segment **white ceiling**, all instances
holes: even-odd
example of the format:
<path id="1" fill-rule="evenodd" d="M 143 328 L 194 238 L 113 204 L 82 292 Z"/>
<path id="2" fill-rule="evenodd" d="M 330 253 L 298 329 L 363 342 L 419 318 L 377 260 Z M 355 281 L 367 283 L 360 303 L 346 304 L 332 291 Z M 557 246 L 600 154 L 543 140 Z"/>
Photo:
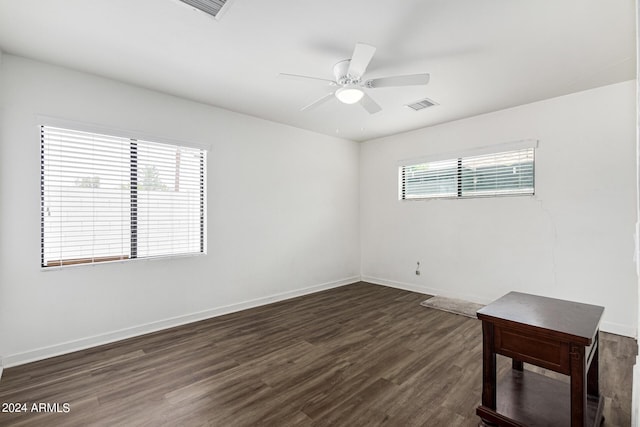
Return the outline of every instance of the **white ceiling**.
<path id="1" fill-rule="evenodd" d="M 322 133 L 361 141 L 635 78 L 635 0 L 413 0 L 391 1 L 351 0 L 233 0 L 219 22 L 174 0 L 0 0 L 0 49 L 8 53 L 34 58 L 282 123 Z M 278 78 L 280 71 L 332 79 L 332 64 L 350 57 L 356 42 L 364 42 L 378 47 L 367 73 L 368 78 L 425 72 L 432 74 L 428 86 L 372 89 L 369 93 L 384 109 L 371 116 L 361 106 L 340 104 L 337 99 L 305 113 L 299 109 L 330 91 L 324 84 Z M 416 112 L 403 105 L 427 97 L 441 105 Z"/>

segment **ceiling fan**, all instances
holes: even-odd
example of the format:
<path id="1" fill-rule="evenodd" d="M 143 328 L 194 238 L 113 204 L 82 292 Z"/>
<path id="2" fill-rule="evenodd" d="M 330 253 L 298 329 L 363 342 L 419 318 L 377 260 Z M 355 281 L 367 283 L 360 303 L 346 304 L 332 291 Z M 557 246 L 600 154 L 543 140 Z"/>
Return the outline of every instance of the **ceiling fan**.
<path id="1" fill-rule="evenodd" d="M 376 113 L 382 110 L 381 106 L 366 93 L 365 89 L 374 89 L 384 87 L 392 87 L 418 85 L 426 85 L 429 81 L 430 75 L 427 73 L 387 77 L 365 80 L 363 76 L 377 48 L 363 43 L 357 43 L 351 58 L 336 63 L 333 68 L 334 80 L 294 74 L 280 73 L 280 77 L 308 80 L 322 81 L 332 87 L 337 87 L 336 90 L 327 94 L 301 109 L 303 111 L 311 110 L 328 101 L 334 96 L 340 101 L 346 104 L 360 103 L 365 110 L 372 114 Z"/>

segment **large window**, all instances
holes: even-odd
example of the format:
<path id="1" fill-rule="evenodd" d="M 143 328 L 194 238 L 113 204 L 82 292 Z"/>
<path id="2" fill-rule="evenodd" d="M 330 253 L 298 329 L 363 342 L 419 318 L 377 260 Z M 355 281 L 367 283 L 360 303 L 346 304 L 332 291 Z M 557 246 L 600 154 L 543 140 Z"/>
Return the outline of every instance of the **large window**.
<path id="1" fill-rule="evenodd" d="M 41 266 L 46 267 L 165 256 L 205 253 L 205 193 L 206 151 L 188 147 L 51 127 L 41 125 Z"/>
<path id="2" fill-rule="evenodd" d="M 424 162 L 400 166 L 400 198 L 404 200 L 437 198 L 495 196 L 510 195 L 534 195 L 534 147 L 528 147 L 516 150 L 470 156 L 464 156 L 442 160 Z"/>

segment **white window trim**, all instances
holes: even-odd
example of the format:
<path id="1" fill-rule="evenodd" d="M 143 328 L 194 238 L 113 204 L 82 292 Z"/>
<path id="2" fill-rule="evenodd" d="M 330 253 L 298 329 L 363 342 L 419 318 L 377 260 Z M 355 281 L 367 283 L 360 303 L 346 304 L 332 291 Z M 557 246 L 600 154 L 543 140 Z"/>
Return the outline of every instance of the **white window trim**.
<path id="1" fill-rule="evenodd" d="M 518 193 L 510 194 L 507 192 L 499 194 L 483 194 L 479 193 L 462 196 L 456 195 L 436 195 L 429 197 L 402 198 L 402 186 L 403 168 L 418 165 L 425 163 L 456 159 L 518 150 L 532 148 L 535 150 L 539 147 L 539 141 L 535 139 L 524 139 L 521 140 L 479 147 L 472 149 L 460 151 L 445 152 L 403 160 L 397 161 L 398 189 L 398 201 L 403 202 L 422 202 L 436 200 L 482 199 L 483 198 L 506 197 L 535 197 L 536 193 L 535 186 L 535 174 L 533 193 Z M 535 164 L 534 166 L 534 175 L 535 173 Z"/>
<path id="2" fill-rule="evenodd" d="M 35 140 L 39 148 L 41 143 L 41 126 L 57 127 L 85 132 L 101 134 L 124 138 L 130 138 L 174 145 L 180 145 L 190 148 L 206 150 L 208 159 L 211 153 L 212 144 L 206 144 L 185 140 L 179 140 L 163 137 L 159 137 L 146 133 L 92 123 L 78 121 L 43 115 L 35 115 L 35 123 L 34 128 Z M 93 263 L 86 263 L 52 266 L 40 266 L 38 270 L 47 272 L 78 268 L 97 267 L 104 265 L 129 263 L 134 262 L 153 262 L 159 260 L 166 260 L 197 257 L 207 255 L 208 243 L 208 184 L 208 167 L 205 167 L 203 173 L 203 201 L 205 208 L 205 213 L 203 221 L 203 251 L 198 253 L 176 254 L 112 260 Z M 36 194 L 40 194 L 42 180 L 38 179 Z M 37 165 L 41 163 L 41 156 L 40 149 L 38 149 Z M 37 243 L 40 247 L 40 238 Z M 41 218 L 39 214 L 39 223 Z"/>

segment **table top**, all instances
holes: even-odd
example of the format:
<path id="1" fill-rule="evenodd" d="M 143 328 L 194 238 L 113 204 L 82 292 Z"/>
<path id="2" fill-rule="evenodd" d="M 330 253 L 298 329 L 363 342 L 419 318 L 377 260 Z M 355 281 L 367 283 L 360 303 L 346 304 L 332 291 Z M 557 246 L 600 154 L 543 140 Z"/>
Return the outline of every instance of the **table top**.
<path id="1" fill-rule="evenodd" d="M 478 318 L 482 320 L 514 322 L 529 327 L 534 327 L 544 329 L 557 335 L 561 335 L 568 340 L 587 345 L 591 345 L 591 341 L 598 329 L 601 317 L 604 311 L 604 307 L 517 292 L 511 292 L 477 311 Z"/>

